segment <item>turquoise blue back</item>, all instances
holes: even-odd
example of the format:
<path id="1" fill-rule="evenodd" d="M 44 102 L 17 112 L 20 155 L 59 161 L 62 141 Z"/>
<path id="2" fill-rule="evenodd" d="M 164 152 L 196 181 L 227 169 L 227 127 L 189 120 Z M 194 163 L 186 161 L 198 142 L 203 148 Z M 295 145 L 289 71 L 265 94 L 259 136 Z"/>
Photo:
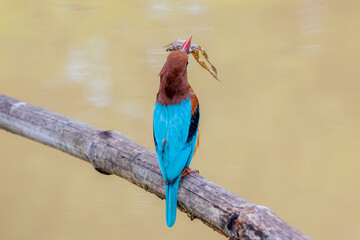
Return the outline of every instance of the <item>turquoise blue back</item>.
<path id="1" fill-rule="evenodd" d="M 189 166 L 194 152 L 197 136 L 197 129 L 195 135 L 190 139 L 188 139 L 192 115 L 191 114 L 192 109 L 190 99 L 185 99 L 180 104 L 164 106 L 158 103 L 155 104 L 153 119 L 153 125 L 155 146 L 161 171 L 166 184 L 166 221 L 168 226 L 170 227 L 174 224 L 176 219 L 177 199 L 177 194 L 181 176 L 181 171 L 185 168 Z"/>

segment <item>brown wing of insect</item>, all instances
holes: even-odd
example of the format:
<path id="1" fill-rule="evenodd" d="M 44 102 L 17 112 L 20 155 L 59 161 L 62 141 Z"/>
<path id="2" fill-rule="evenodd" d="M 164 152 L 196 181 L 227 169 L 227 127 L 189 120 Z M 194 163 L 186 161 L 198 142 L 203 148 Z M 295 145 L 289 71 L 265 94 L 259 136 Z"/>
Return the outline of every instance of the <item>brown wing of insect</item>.
<path id="1" fill-rule="evenodd" d="M 189 53 L 193 53 L 192 54 L 196 61 L 216 79 L 219 81 L 217 73 L 217 69 L 215 67 L 209 59 L 207 52 L 200 46 L 192 43 L 190 46 Z M 166 50 L 166 51 L 170 51 L 179 50 L 182 45 L 185 41 L 186 40 L 179 40 L 181 39 L 178 40 L 165 46 Z M 208 67 L 204 61 L 200 59 L 200 52 L 202 55 L 210 65 L 211 67 L 211 69 Z"/>
<path id="2" fill-rule="evenodd" d="M 209 59 L 207 54 L 205 50 L 200 46 L 199 46 L 197 50 L 198 51 L 193 51 L 192 54 L 196 61 L 205 69 L 216 79 L 220 81 L 218 78 L 217 71 L 216 67 L 215 67 Z M 201 52 L 201 53 L 209 64 L 210 64 L 211 68 L 211 69 L 208 67 L 204 61 L 200 59 L 199 52 Z"/>

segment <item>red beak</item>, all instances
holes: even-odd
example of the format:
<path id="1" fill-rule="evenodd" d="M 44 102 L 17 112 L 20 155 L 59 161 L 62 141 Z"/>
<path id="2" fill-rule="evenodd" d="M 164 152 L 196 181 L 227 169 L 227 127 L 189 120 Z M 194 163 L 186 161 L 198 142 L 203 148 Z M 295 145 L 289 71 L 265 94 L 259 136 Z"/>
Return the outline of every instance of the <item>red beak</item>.
<path id="1" fill-rule="evenodd" d="M 190 48 L 192 35 L 190 35 L 190 36 L 181 47 L 180 50 L 181 51 L 185 51 L 183 52 L 189 53 L 189 50 Z"/>

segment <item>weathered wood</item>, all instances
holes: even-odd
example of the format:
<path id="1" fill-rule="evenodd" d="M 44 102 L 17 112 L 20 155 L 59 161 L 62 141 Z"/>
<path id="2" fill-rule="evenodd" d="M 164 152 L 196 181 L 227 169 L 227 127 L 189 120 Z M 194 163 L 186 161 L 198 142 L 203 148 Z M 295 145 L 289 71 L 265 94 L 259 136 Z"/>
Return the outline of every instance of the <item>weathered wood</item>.
<path id="1" fill-rule="evenodd" d="M 103 131 L 94 127 L 67 117 L 0 94 L 0 128 L 31 139 L 55 148 L 89 162 L 96 168 L 102 172 L 117 175 L 139 186 L 163 199 L 165 187 L 157 161 L 156 155 L 147 149 L 132 142 L 119 132 L 113 131 Z M 192 219 L 197 218 L 207 225 L 220 233 L 233 239 L 310 239 L 277 217 L 269 208 L 249 203 L 227 190 L 196 174 L 185 176 L 180 185 L 178 197 L 178 207 Z"/>

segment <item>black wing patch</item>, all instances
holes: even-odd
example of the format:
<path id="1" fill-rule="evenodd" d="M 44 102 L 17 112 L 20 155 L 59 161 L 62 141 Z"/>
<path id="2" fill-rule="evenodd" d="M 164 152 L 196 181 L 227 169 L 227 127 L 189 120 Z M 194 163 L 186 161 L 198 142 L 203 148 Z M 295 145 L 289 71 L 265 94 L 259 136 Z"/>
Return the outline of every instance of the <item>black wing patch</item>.
<path id="1" fill-rule="evenodd" d="M 186 143 L 189 143 L 192 139 L 196 133 L 198 128 L 200 112 L 199 108 L 199 104 L 197 104 L 197 107 L 194 113 L 191 117 L 191 121 L 189 129 L 189 134 Z"/>
<path id="2" fill-rule="evenodd" d="M 157 142 L 155 137 L 154 126 L 153 127 L 153 135 L 155 146 L 157 146 Z"/>

